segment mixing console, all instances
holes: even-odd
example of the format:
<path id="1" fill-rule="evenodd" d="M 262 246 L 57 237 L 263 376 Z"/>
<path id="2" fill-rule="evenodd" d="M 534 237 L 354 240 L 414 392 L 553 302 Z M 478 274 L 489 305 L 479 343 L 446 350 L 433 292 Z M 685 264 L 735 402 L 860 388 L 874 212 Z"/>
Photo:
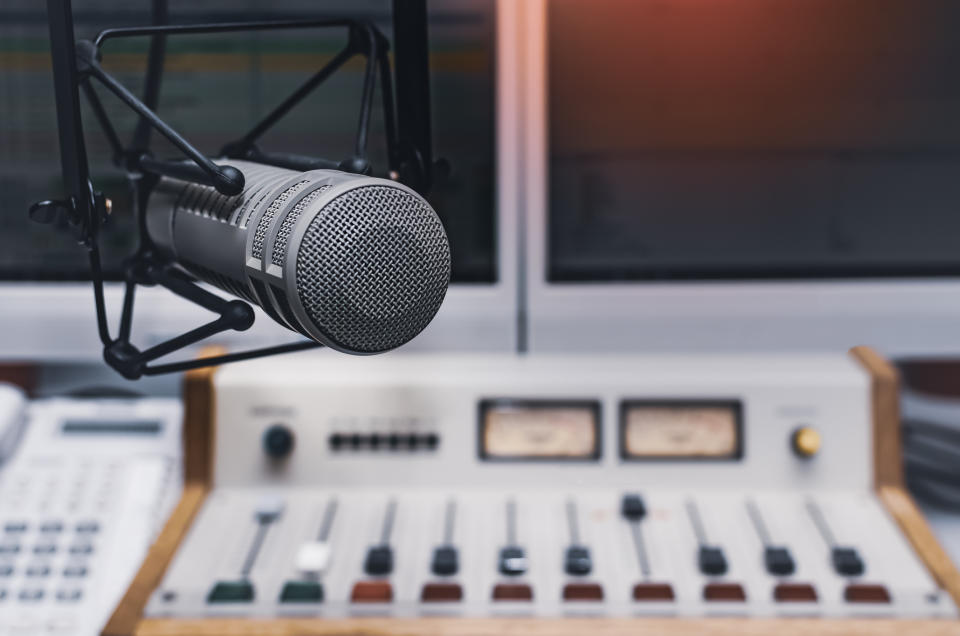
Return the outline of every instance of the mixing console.
<path id="1" fill-rule="evenodd" d="M 692 494 L 661 489 L 620 493 L 575 489 L 568 492 L 455 492 L 379 493 L 323 490 L 287 493 L 283 501 L 265 492 L 225 491 L 212 494 L 185 548 L 168 573 L 150 608 L 152 614 L 253 615 L 451 614 L 472 615 L 528 613 L 536 615 L 589 614 L 706 614 L 955 615 L 955 606 L 931 578 L 875 500 L 852 493 L 792 494 L 762 492 Z"/>
<path id="2" fill-rule="evenodd" d="M 942 582 L 953 566 L 943 559 L 935 568 L 917 552 L 918 540 L 888 508 L 877 447 L 881 419 L 895 422 L 878 411 L 878 381 L 854 355 L 590 357 L 390 356 L 358 360 L 315 353 L 221 369 L 214 375 L 212 405 L 216 425 L 208 494 L 193 510 L 192 523 L 176 539 L 141 613 L 155 634 L 186 619 L 198 633 L 217 633 L 217 622 L 244 618 L 274 621 L 310 619 L 333 630 L 338 619 L 375 618 L 593 617 L 944 618 L 957 617 L 954 591 Z"/>

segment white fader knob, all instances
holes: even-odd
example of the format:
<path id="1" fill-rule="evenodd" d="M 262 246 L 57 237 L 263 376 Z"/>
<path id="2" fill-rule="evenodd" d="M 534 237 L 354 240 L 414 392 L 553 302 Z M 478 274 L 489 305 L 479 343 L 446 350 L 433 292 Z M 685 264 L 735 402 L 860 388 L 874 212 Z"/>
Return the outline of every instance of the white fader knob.
<path id="1" fill-rule="evenodd" d="M 285 501 L 279 496 L 268 495 L 261 498 L 257 503 L 254 514 L 257 521 L 262 524 L 268 524 L 277 520 L 283 513 L 285 506 Z"/>
<path id="2" fill-rule="evenodd" d="M 297 570 L 305 575 L 321 576 L 327 569 L 331 559 L 331 547 L 329 543 L 325 541 L 313 541 L 302 544 L 296 555 L 295 561 Z"/>

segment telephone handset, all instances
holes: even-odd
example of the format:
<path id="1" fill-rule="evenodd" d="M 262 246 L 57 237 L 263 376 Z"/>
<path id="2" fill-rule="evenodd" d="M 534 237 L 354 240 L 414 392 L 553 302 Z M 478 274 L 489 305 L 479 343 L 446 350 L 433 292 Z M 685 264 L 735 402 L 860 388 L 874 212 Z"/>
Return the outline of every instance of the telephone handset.
<path id="1" fill-rule="evenodd" d="M 0 467 L 13 455 L 22 436 L 27 419 L 27 398 L 23 391 L 14 385 L 0 382 Z"/>

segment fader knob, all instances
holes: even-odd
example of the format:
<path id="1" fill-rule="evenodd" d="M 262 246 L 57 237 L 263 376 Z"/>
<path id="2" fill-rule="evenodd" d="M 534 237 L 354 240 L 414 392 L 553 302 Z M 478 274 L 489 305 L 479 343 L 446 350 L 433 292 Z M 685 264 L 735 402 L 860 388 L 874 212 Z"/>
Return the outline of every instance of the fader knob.
<path id="1" fill-rule="evenodd" d="M 621 514 L 627 519 L 633 521 L 639 521 L 645 517 L 647 511 L 644 501 L 640 495 L 636 494 L 625 494 L 621 503 Z"/>
<path id="2" fill-rule="evenodd" d="M 275 424 L 266 430 L 263 436 L 263 447 L 266 454 L 273 459 L 278 460 L 286 458 L 292 452 L 294 445 L 294 436 L 291 430 L 286 426 L 282 424 Z"/>

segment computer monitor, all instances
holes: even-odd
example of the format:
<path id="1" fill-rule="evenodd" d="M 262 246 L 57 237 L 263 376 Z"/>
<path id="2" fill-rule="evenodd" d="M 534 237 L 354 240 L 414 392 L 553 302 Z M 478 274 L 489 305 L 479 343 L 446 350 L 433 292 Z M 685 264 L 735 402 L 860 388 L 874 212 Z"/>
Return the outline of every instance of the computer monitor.
<path id="1" fill-rule="evenodd" d="M 950 0 L 735 0 L 533 0 L 525 3 L 525 235 L 527 343 L 531 350 L 835 349 L 868 342 L 891 355 L 960 352 L 960 144 L 960 5 Z"/>
<path id="2" fill-rule="evenodd" d="M 516 65 L 506 65 L 518 40 L 512 12 L 500 10 L 505 0 L 448 0 L 428 3 L 434 154 L 449 161 L 452 169 L 429 196 L 449 232 L 453 259 L 452 284 L 439 315 L 408 348 L 513 350 L 516 337 L 516 232 L 519 140 Z M 27 221 L 30 203 L 62 194 L 46 15 L 43 2 L 12 0 L 0 6 L 0 39 L 3 43 L 0 114 L 0 359 L 91 360 L 101 357 L 85 251 L 67 235 Z M 345 43 L 344 31 L 293 30 L 288 31 L 168 37 L 159 113 L 206 153 L 215 153 L 224 143 L 240 135 L 335 54 Z M 265 149 L 336 158 L 351 154 L 362 80 L 362 64 L 349 63 L 264 137 Z M 246 3 L 169 1 L 170 23 L 350 16 L 372 20 L 391 38 L 391 0 L 256 0 Z M 93 180 L 113 201 L 113 213 L 103 235 L 105 271 L 113 282 L 122 279 L 122 259 L 132 251 L 134 235 L 129 195 L 123 173 L 111 164 L 108 144 L 89 110 L 83 118 Z M 161 289 L 145 289 L 136 298 L 134 341 L 149 346 L 210 319 L 210 314 Z M 77 38 L 90 38 L 103 28 L 151 23 L 150 0 L 73 0 Z M 136 92 L 141 91 L 148 39 L 114 41 L 105 46 L 104 65 Z M 224 334 L 216 339 L 235 350 L 292 340 L 297 337 L 258 311 L 257 325 L 249 332 Z M 376 99 L 369 148 L 375 166 L 386 166 L 382 114 Z M 108 95 L 100 97 L 127 137 L 135 120 Z M 122 295 L 121 282 L 108 284 L 107 297 L 111 319 L 118 320 Z M 177 157 L 178 152 L 155 137 L 156 155 Z"/>

